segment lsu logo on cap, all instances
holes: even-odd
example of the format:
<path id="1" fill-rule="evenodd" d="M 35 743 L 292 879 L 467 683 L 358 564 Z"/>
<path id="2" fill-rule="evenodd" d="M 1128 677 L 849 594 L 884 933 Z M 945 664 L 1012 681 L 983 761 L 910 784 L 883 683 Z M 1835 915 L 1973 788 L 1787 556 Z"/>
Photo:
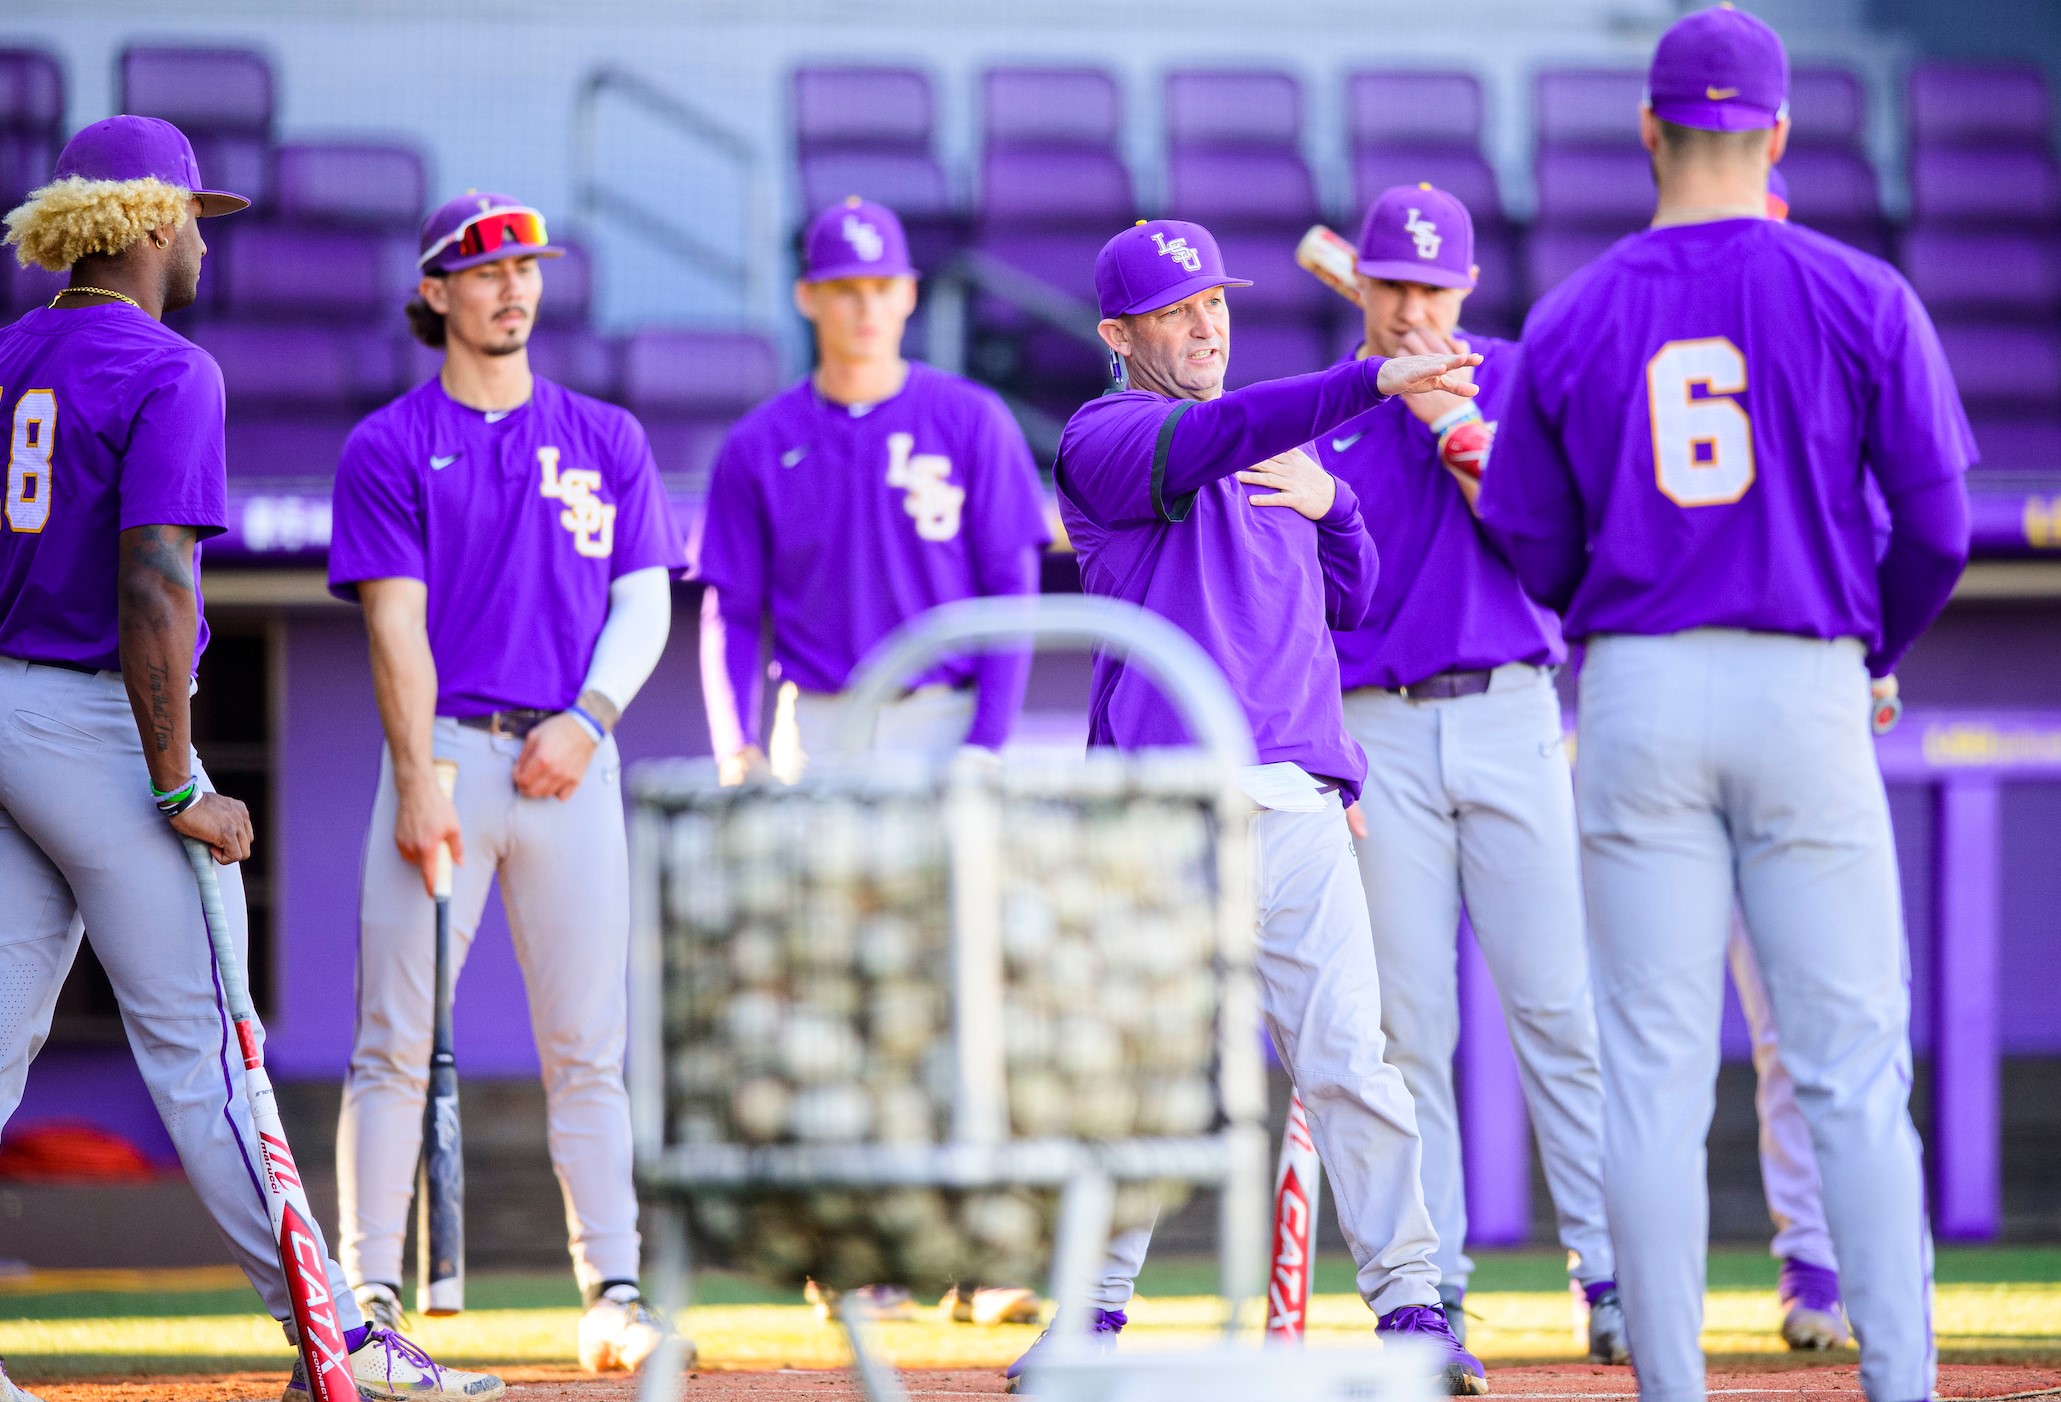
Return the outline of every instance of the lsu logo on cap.
<path id="1" fill-rule="evenodd" d="M 884 241 L 876 226 L 848 212 L 843 219 L 840 231 L 841 235 L 851 246 L 860 259 L 869 262 L 877 261 L 884 255 Z"/>
<path id="2" fill-rule="evenodd" d="M 1163 234 L 1155 231 L 1152 236 L 1160 255 L 1170 257 L 1188 273 L 1201 272 L 1202 261 L 1200 251 L 1190 246 L 1184 237 L 1178 237 L 1170 243 L 1166 241 Z"/>
<path id="3" fill-rule="evenodd" d="M 1416 252 L 1420 259 L 1431 260 L 1436 258 L 1443 241 L 1434 222 L 1423 219 L 1418 208 L 1410 208 L 1403 227 L 1411 236 L 1414 241 Z"/>

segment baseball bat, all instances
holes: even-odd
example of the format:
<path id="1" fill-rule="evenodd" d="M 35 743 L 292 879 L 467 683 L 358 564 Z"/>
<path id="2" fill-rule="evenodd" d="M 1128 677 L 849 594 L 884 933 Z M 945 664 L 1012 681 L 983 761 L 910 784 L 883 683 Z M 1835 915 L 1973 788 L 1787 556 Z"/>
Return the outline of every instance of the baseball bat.
<path id="1" fill-rule="evenodd" d="M 1304 1338 L 1312 1280 L 1321 1165 L 1308 1129 L 1305 1111 L 1298 1092 L 1292 1096 L 1277 1167 L 1273 1243 L 1270 1261 L 1266 1339 L 1269 1344 L 1300 1345 Z"/>
<path id="2" fill-rule="evenodd" d="M 1356 307 L 1362 306 L 1357 281 L 1357 251 L 1352 244 L 1325 225 L 1316 224 L 1304 234 L 1295 251 L 1296 262 L 1325 285 Z"/>
<path id="3" fill-rule="evenodd" d="M 433 1032 L 417 1191 L 418 1219 L 418 1307 L 426 1316 L 456 1315 L 464 1309 L 464 1255 L 462 1138 L 452 1026 L 453 980 L 450 950 L 450 919 L 452 860 L 448 844 L 440 844 L 434 873 L 435 959 Z M 436 779 L 446 798 L 454 798 L 457 770 L 455 760 L 435 760 Z"/>
<path id="4" fill-rule="evenodd" d="M 279 1116 L 276 1097 L 263 1064 L 258 1022 L 241 957 L 232 943 L 211 848 L 192 837 L 181 838 L 198 887 L 216 973 L 243 1059 L 245 1090 L 258 1147 L 262 1185 L 270 1226 L 286 1283 L 302 1361 L 310 1389 L 310 1402 L 357 1402 L 358 1393 L 330 1286 L 326 1250 L 308 1202 Z"/>

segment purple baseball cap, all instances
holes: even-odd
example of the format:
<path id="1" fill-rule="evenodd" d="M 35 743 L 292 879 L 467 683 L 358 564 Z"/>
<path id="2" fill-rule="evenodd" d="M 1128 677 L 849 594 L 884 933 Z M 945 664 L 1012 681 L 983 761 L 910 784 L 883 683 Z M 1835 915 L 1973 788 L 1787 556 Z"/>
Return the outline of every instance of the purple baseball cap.
<path id="1" fill-rule="evenodd" d="M 1250 286 L 1252 282 L 1227 275 L 1221 253 L 1213 236 L 1199 224 L 1173 220 L 1141 220 L 1108 241 L 1096 256 L 1095 282 L 1101 315 L 1107 319 L 1167 307 L 1210 287 Z"/>
<path id="2" fill-rule="evenodd" d="M 550 242 L 542 212 L 506 194 L 470 190 L 440 206 L 427 217 L 420 229 L 418 266 L 425 274 L 453 273 L 498 260 L 525 257 L 559 257 L 565 249 Z"/>
<path id="3" fill-rule="evenodd" d="M 845 278 L 918 276 L 909 258 L 907 239 L 898 217 L 887 207 L 852 195 L 820 212 L 809 224 L 804 234 L 805 281 L 816 282 Z"/>
<path id="4" fill-rule="evenodd" d="M 1426 284 L 1444 288 L 1473 288 L 1476 284 L 1474 269 L 1474 238 L 1470 214 L 1460 199 L 1425 182 L 1411 186 L 1395 186 L 1383 192 L 1370 207 L 1362 226 L 1358 246 L 1358 271 L 1370 277 Z"/>
<path id="5" fill-rule="evenodd" d="M 1724 4 L 1682 17 L 1663 34 L 1656 47 L 1647 82 L 1646 103 L 1656 118 L 1682 126 L 1715 131 L 1738 131 L 1771 128 L 1786 113 L 1789 66 L 1785 49 L 1777 33 L 1761 19 Z"/>
<path id="6" fill-rule="evenodd" d="M 55 179 L 78 178 L 99 181 L 124 181 L 154 178 L 192 193 L 200 201 L 200 217 L 227 215 L 248 207 L 250 201 L 241 195 L 204 188 L 191 144 L 178 128 L 162 119 L 121 114 L 94 123 L 75 133 L 60 153 L 54 172 Z"/>

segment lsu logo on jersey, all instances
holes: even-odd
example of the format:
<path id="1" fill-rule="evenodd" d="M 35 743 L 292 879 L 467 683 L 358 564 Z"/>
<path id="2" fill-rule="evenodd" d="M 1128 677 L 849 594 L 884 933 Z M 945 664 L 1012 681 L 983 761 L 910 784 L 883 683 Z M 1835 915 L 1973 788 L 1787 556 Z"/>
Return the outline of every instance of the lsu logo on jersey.
<path id="1" fill-rule="evenodd" d="M 905 490 L 904 509 L 914 522 L 916 533 L 924 540 L 938 542 L 953 540 L 959 534 L 965 490 L 947 480 L 951 470 L 950 459 L 941 454 L 913 454 L 914 435 L 903 432 L 888 435 L 889 462 L 885 484 Z"/>
<path id="2" fill-rule="evenodd" d="M 544 445 L 536 450 L 541 472 L 540 496 L 565 504 L 559 515 L 559 524 L 572 535 L 574 547 L 582 557 L 607 559 L 612 553 L 616 506 L 600 499 L 601 473 L 592 469 L 559 469 L 560 449 Z"/>
<path id="3" fill-rule="evenodd" d="M 1155 232 L 1151 235 L 1161 256 L 1170 257 L 1187 272 L 1194 273 L 1201 271 L 1202 261 L 1200 251 L 1190 246 L 1184 237 L 1177 237 L 1169 243 L 1161 232 Z"/>

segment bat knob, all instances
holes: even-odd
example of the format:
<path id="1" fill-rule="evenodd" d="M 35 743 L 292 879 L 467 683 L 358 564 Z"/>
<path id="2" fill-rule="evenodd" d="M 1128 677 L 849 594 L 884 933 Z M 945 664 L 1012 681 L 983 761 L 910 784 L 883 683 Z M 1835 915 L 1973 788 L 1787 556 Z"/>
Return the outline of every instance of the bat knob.
<path id="1" fill-rule="evenodd" d="M 1873 733 L 1879 736 L 1887 733 L 1895 727 L 1901 718 L 1903 707 L 1899 698 L 1893 695 L 1878 699 L 1871 711 L 1871 722 Z"/>

